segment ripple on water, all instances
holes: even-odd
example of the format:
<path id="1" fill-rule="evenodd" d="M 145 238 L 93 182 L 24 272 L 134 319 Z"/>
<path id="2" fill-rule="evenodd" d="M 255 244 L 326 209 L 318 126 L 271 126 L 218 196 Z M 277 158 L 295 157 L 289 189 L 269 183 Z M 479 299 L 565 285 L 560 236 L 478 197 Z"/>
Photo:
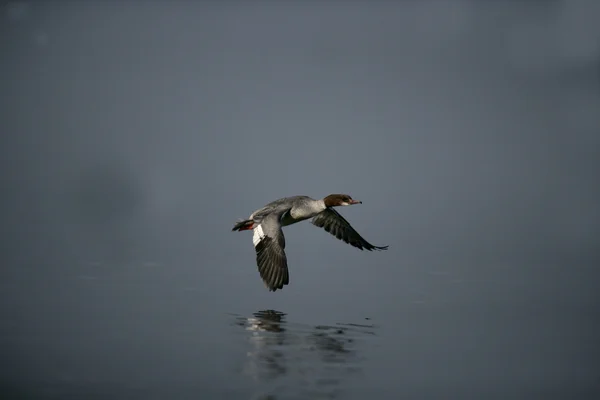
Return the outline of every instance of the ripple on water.
<path id="1" fill-rule="evenodd" d="M 264 310 L 254 313 L 249 317 L 234 315 L 234 325 L 244 329 L 244 339 L 247 340 L 246 355 L 241 370 L 244 375 L 252 379 L 256 389 L 255 399 L 273 399 L 296 398 L 310 399 L 346 397 L 347 393 L 342 396 L 345 384 L 360 378 L 366 349 L 376 335 L 377 327 L 365 318 L 370 323 L 336 323 L 329 325 L 313 325 L 301 324 L 288 321 L 285 313 L 273 310 Z"/>

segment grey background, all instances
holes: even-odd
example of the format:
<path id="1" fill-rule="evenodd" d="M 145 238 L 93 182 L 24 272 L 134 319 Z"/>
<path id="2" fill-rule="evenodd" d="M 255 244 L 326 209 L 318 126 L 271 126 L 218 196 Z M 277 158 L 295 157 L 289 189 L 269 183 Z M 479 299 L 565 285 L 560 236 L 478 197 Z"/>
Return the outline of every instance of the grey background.
<path id="1" fill-rule="evenodd" d="M 600 195 L 597 175 L 600 165 L 600 37 L 598 1 L 535 2 L 105 2 L 3 2 L 0 17 L 0 70 L 2 194 L 0 297 L 0 389 L 11 398 L 265 398 L 366 398 L 597 398 L 600 383 L 598 285 L 600 258 Z M 285 228 L 291 283 L 282 292 L 268 293 L 257 275 L 250 234 L 230 232 L 234 222 L 279 196 L 305 194 L 316 198 L 341 191 L 365 203 L 340 211 L 369 242 L 391 246 L 387 252 L 359 252 L 307 223 Z M 254 313 L 269 308 L 287 314 L 280 324 L 285 330 L 257 328 Z"/>

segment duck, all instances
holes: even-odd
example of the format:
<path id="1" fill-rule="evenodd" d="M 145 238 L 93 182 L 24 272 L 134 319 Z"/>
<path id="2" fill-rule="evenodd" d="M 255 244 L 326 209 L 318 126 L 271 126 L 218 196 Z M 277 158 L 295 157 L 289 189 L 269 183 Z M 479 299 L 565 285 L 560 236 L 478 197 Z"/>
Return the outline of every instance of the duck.
<path id="1" fill-rule="evenodd" d="M 312 224 L 323 229 L 338 239 L 362 251 L 387 250 L 389 246 L 376 246 L 366 241 L 334 207 L 342 207 L 363 203 L 346 194 L 331 194 L 321 199 L 314 199 L 308 196 L 301 195 L 281 198 L 271 202 L 253 212 L 247 219 L 238 220 L 231 231 L 253 231 L 253 243 L 256 254 L 256 262 L 261 279 L 270 292 L 283 289 L 284 285 L 289 285 L 289 272 L 285 249 L 286 243 L 282 228 L 312 218 Z"/>

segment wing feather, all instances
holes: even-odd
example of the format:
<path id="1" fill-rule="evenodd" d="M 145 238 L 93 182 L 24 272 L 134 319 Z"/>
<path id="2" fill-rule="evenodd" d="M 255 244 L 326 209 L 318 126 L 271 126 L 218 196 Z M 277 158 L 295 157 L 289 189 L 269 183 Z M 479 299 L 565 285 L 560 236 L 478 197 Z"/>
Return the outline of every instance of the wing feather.
<path id="1" fill-rule="evenodd" d="M 370 251 L 375 250 L 386 250 L 389 246 L 375 246 L 366 241 L 350 224 L 347 220 L 342 217 L 338 212 L 331 208 L 328 208 L 316 216 L 311 221 L 314 225 L 323 229 L 337 238 L 361 250 L 366 250 Z"/>
<path id="2" fill-rule="evenodd" d="M 283 286 L 289 284 L 289 273 L 287 263 L 287 258 L 285 252 L 285 239 L 283 234 L 278 216 L 275 215 L 264 218 L 254 229 L 253 241 L 256 252 L 256 261 L 259 273 L 264 283 L 270 291 L 275 291 L 278 289 L 283 289 Z"/>

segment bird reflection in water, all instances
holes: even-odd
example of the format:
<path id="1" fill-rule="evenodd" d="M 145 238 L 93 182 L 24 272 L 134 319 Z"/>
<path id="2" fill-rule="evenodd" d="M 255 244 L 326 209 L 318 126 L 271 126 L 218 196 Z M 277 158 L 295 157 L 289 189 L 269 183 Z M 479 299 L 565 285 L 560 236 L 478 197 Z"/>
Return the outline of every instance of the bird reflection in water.
<path id="1" fill-rule="evenodd" d="M 370 324 L 342 324 L 310 326 L 286 321 L 286 314 L 278 311 L 265 310 L 254 313 L 252 317 L 237 317 L 236 324 L 244 328 L 249 334 L 248 340 L 250 345 L 243 371 L 259 385 L 261 394 L 257 399 L 306 398 L 336 398 L 341 395 L 344 379 L 355 379 L 361 372 L 361 350 L 371 344 L 371 340 L 375 335 L 375 327 Z"/>

